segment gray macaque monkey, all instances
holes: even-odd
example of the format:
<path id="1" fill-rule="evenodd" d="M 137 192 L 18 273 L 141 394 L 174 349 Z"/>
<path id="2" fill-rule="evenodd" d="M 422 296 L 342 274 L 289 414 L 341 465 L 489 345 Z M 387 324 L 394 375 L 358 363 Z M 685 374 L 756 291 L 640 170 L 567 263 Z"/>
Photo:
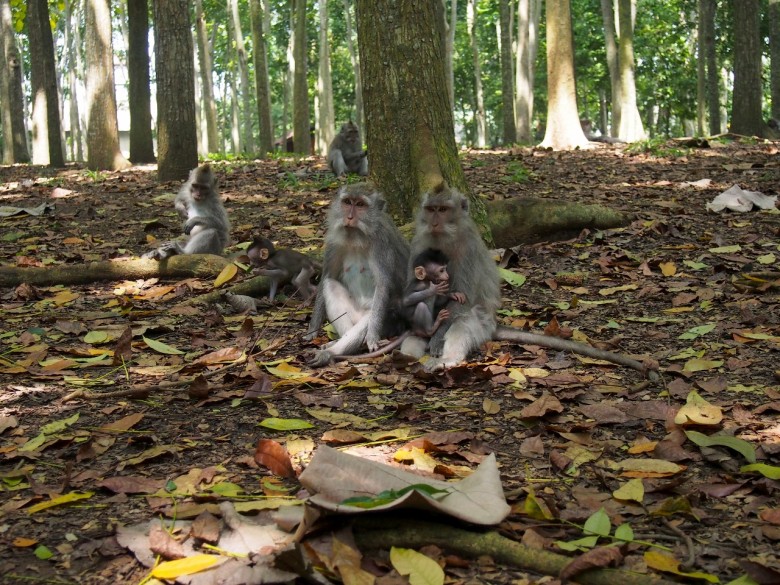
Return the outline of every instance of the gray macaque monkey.
<path id="1" fill-rule="evenodd" d="M 450 300 L 463 304 L 467 301 L 463 293 L 450 291 L 450 278 L 447 267 L 449 260 L 445 254 L 439 250 L 429 249 L 423 251 L 414 258 L 412 263 L 414 277 L 407 286 L 403 300 L 405 316 L 410 323 L 412 335 L 431 338 L 443 322 L 449 319 L 451 313 L 446 307 Z"/>
<path id="2" fill-rule="evenodd" d="M 268 298 L 273 302 L 279 285 L 283 285 L 291 282 L 304 298 L 305 303 L 309 303 L 318 290 L 311 282 L 314 276 L 321 270 L 320 266 L 306 255 L 294 250 L 275 248 L 270 239 L 262 237 L 254 236 L 252 244 L 248 247 L 247 254 L 256 274 L 270 278 L 272 280 Z"/>
<path id="3" fill-rule="evenodd" d="M 332 361 L 335 356 L 355 355 L 364 344 L 373 352 L 380 346 L 380 340 L 399 333 L 398 324 L 402 322 L 397 313 L 401 304 L 409 254 L 408 245 L 385 210 L 385 198 L 370 183 L 361 183 L 342 187 L 330 206 L 324 244 L 323 272 L 307 336 L 310 340 L 321 327 L 326 317 L 333 325 L 341 338 L 316 353 L 310 363 L 314 366 L 322 366 Z"/>
<path id="4" fill-rule="evenodd" d="M 229 240 L 230 224 L 216 186 L 216 180 L 210 165 L 204 164 L 191 171 L 188 180 L 182 187 L 175 198 L 174 205 L 180 216 L 186 219 L 182 230 L 188 238 L 183 245 L 175 241 L 166 243 L 156 249 L 146 253 L 143 257 L 161 261 L 178 254 L 221 254 Z"/>
<path id="5" fill-rule="evenodd" d="M 327 158 L 328 164 L 333 173 L 338 177 L 350 172 L 364 176 L 368 176 L 368 166 L 367 153 L 362 147 L 362 141 L 358 128 L 351 120 L 342 125 L 340 130 L 329 146 Z"/>

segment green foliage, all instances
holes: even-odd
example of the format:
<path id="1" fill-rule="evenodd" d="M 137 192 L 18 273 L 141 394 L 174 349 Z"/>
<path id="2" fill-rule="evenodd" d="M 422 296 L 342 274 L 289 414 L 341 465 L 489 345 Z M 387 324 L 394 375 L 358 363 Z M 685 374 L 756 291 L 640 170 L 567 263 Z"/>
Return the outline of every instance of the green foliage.
<path id="1" fill-rule="evenodd" d="M 656 157 L 663 158 L 677 158 L 688 155 L 691 149 L 686 148 L 682 148 L 672 145 L 663 137 L 656 137 L 630 144 L 626 150 L 629 154 L 649 154 Z"/>
<path id="2" fill-rule="evenodd" d="M 506 170 L 508 174 L 504 179 L 509 182 L 520 183 L 526 182 L 532 175 L 532 172 L 520 161 L 510 161 L 506 166 Z"/>

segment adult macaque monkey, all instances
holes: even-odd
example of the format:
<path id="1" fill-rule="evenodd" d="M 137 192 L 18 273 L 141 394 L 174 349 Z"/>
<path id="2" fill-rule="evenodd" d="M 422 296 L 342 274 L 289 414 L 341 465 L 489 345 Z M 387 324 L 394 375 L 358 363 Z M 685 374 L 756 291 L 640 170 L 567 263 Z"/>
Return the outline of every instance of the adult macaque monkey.
<path id="1" fill-rule="evenodd" d="M 254 273 L 271 278 L 271 285 L 268 298 L 273 302 L 279 285 L 283 285 L 291 282 L 299 290 L 307 305 L 317 292 L 317 288 L 311 282 L 316 273 L 320 271 L 320 266 L 306 255 L 290 249 L 276 249 L 269 238 L 255 236 L 252 243 L 247 250 L 247 254 L 254 269 Z"/>
<path id="2" fill-rule="evenodd" d="M 428 248 L 440 250 L 449 257 L 450 287 L 466 295 L 465 304 L 451 304 L 451 318 L 436 330 L 430 341 L 429 350 L 434 357 L 424 366 L 430 371 L 446 368 L 464 361 L 470 352 L 491 339 L 537 345 L 561 351 L 567 351 L 615 363 L 646 372 L 651 379 L 658 376 L 644 364 L 629 357 L 568 340 L 506 327 L 496 327 L 496 311 L 500 305 L 500 293 L 498 271 L 469 213 L 468 199 L 461 193 L 443 184 L 424 196 L 416 221 L 416 232 L 411 245 L 413 257 Z M 402 346 L 402 351 L 420 356 L 426 344 L 420 342 L 418 337 L 408 337 Z"/>
<path id="3" fill-rule="evenodd" d="M 178 254 L 221 254 L 229 240 L 230 223 L 216 187 L 216 180 L 210 165 L 205 164 L 191 171 L 188 180 L 181 188 L 175 199 L 174 205 L 179 215 L 186 218 L 182 231 L 189 237 L 184 245 L 177 242 L 169 242 L 146 254 L 142 257 L 163 260 Z"/>
<path id="4" fill-rule="evenodd" d="M 327 160 L 332 172 L 338 177 L 348 172 L 356 173 L 362 176 L 368 176 L 368 169 L 367 152 L 362 149 L 362 142 L 358 128 L 351 120 L 341 126 L 340 130 L 329 146 Z"/>
<path id="5" fill-rule="evenodd" d="M 441 325 L 445 321 L 450 318 L 450 311 L 445 307 L 450 300 L 463 304 L 466 302 L 466 296 L 459 292 L 450 292 L 450 277 L 448 271 L 449 260 L 445 254 L 439 250 L 433 249 L 427 249 L 416 256 L 412 262 L 414 278 L 407 286 L 403 301 L 406 316 L 411 326 L 412 334 L 422 337 L 431 337 Z"/>
<path id="6" fill-rule="evenodd" d="M 372 353 L 379 347 L 381 339 L 398 332 L 395 327 L 400 320 L 387 318 L 400 307 L 406 275 L 409 253 L 408 245 L 385 210 L 385 198 L 370 183 L 361 183 L 342 187 L 330 207 L 327 230 L 324 240 L 323 272 L 307 336 L 311 339 L 321 327 L 326 316 L 341 337 L 325 349 L 317 351 L 310 364 L 314 366 L 322 366 L 332 361 L 335 356 L 355 355 L 364 343 Z"/>

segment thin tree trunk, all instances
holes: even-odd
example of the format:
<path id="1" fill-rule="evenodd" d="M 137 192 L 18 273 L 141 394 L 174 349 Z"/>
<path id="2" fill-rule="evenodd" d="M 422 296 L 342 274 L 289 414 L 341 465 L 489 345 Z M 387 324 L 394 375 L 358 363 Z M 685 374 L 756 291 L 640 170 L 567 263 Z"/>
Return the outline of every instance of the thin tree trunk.
<path id="1" fill-rule="evenodd" d="M 518 141 L 515 122 L 515 106 L 513 65 L 512 54 L 512 41 L 511 12 L 510 3 L 514 0 L 499 0 L 500 17 L 498 21 L 501 71 L 502 79 L 502 110 L 503 132 L 503 142 L 506 147 Z"/>
<path id="2" fill-rule="evenodd" d="M 532 116 L 533 88 L 530 73 L 532 63 L 530 59 L 531 5 L 531 0 L 519 0 L 517 15 L 517 51 L 515 57 L 515 77 L 516 81 L 515 100 L 517 138 L 520 143 L 528 144 L 533 141 L 532 126 Z"/>
<path id="3" fill-rule="evenodd" d="M 769 0 L 768 10 L 769 20 L 770 69 L 771 117 L 777 121 L 780 121 L 780 0 Z"/>
<path id="4" fill-rule="evenodd" d="M 253 131 L 251 100 L 251 87 L 249 78 L 248 61 L 241 24 L 238 4 L 237 0 L 228 0 L 233 29 L 235 45 L 238 59 L 238 66 L 241 91 L 241 100 L 242 104 L 241 111 L 242 119 L 241 128 L 243 129 L 242 146 L 244 152 L 252 153 L 255 149 Z"/>
<path id="5" fill-rule="evenodd" d="M 183 180 L 197 164 L 197 134 L 195 120 L 193 51 L 189 10 L 189 3 L 185 0 L 153 0 L 155 31 L 155 60 L 157 79 L 158 149 L 158 176 L 161 181 Z"/>
<path id="6" fill-rule="evenodd" d="M 764 124 L 761 113 L 762 82 L 761 77 L 761 62 L 760 5 L 759 0 L 740 0 L 733 3 L 734 9 L 734 84 L 730 131 L 740 134 L 762 136 Z"/>
<path id="7" fill-rule="evenodd" d="M 155 161 L 151 121 L 150 63 L 148 42 L 149 22 L 148 0 L 128 0 L 128 33 L 129 39 L 128 60 L 130 122 L 130 160 L 134 163 L 147 163 Z"/>
<path id="8" fill-rule="evenodd" d="M 454 93 L 454 66 L 453 62 L 454 48 L 454 44 L 457 22 L 457 0 L 451 0 L 450 7 L 449 18 L 445 20 L 445 60 L 446 82 L 451 108 L 455 108 Z M 441 0 L 443 5 L 446 15 L 446 0 Z"/>
<path id="9" fill-rule="evenodd" d="M 3 72 L 0 76 L 2 83 L 2 94 L 0 98 L 2 105 L 2 118 L 4 143 L 3 152 L 3 162 L 6 164 L 30 162 L 30 157 L 27 142 L 24 118 L 24 99 L 22 89 L 22 79 L 21 62 L 13 26 L 11 9 L 9 0 L 0 0 L 0 38 L 2 38 L 2 62 L 0 66 Z"/>
<path id="10" fill-rule="evenodd" d="M 705 31 L 702 25 L 702 16 L 703 10 L 702 6 L 703 0 L 699 0 L 698 5 L 698 9 L 699 23 L 697 27 L 697 131 L 697 136 L 705 136 L 706 120 L 706 108 L 707 104 L 706 97 L 706 62 L 704 54 L 704 33 Z"/>
<path id="11" fill-rule="evenodd" d="M 363 100 L 362 80 L 357 52 L 354 46 L 351 13 L 351 4 L 350 0 L 343 0 L 346 28 L 347 45 L 354 74 L 355 84 L 355 121 L 359 128 L 363 129 L 365 122 Z"/>
<path id="12" fill-rule="evenodd" d="M 117 118 L 117 110 L 114 86 L 113 53 L 111 38 L 111 13 L 109 0 L 87 0 L 86 17 L 87 104 L 88 112 L 87 139 L 87 164 L 90 169 L 119 170 L 131 166 L 120 151 Z M 159 81 L 159 67 L 158 70 L 158 95 L 162 90 Z"/>
<path id="13" fill-rule="evenodd" d="M 335 120 L 330 60 L 330 50 L 328 38 L 328 27 L 327 0 L 319 0 L 319 22 L 320 26 L 319 43 L 319 61 L 318 82 L 317 86 L 319 102 L 318 107 L 318 152 L 322 155 L 326 155 L 329 146 L 335 135 Z"/>
<path id="14" fill-rule="evenodd" d="M 217 127 L 217 116 L 213 90 L 213 71 L 211 51 L 202 4 L 202 0 L 195 0 L 195 11 L 197 38 L 197 44 L 200 68 L 201 84 L 203 95 L 203 107 L 207 130 L 208 152 L 215 153 L 220 151 L 219 135 Z"/>
<path id="15" fill-rule="evenodd" d="M 83 148 L 83 141 L 79 108 L 79 102 L 77 76 L 77 71 L 79 53 L 76 47 L 73 30 L 79 26 L 74 24 L 71 0 L 67 0 L 65 4 L 65 30 L 68 59 L 67 76 L 69 92 L 68 108 L 70 129 L 71 157 L 74 161 L 84 161 Z"/>
<path id="16" fill-rule="evenodd" d="M 602 14 L 604 26 L 606 56 L 610 79 L 612 111 L 612 118 L 609 132 L 609 136 L 616 137 L 620 123 L 621 114 L 619 92 L 619 77 L 618 54 L 616 37 L 615 16 L 613 0 L 601 0 Z M 605 134 L 608 130 L 604 128 Z"/>
<path id="17" fill-rule="evenodd" d="M 272 126 L 271 109 L 271 98 L 266 47 L 265 24 L 268 15 L 262 4 L 261 0 L 250 0 L 253 46 L 253 61 L 255 78 L 256 96 L 259 124 L 259 153 L 262 158 L 273 150 L 274 139 Z"/>
<path id="18" fill-rule="evenodd" d="M 311 154 L 310 119 L 307 74 L 307 51 L 308 41 L 306 25 L 306 0 L 293 0 L 295 8 L 295 42 L 294 46 L 295 60 L 293 100 L 294 122 L 294 152 L 305 154 Z"/>
<path id="19" fill-rule="evenodd" d="M 476 132 L 476 144 L 478 148 L 485 148 L 487 139 L 486 120 L 479 54 L 479 45 L 477 29 L 477 0 L 469 0 L 467 7 L 467 24 L 471 40 L 473 65 L 474 69 L 476 104 L 475 118 Z"/>
<path id="20" fill-rule="evenodd" d="M 229 96 L 229 111 L 230 129 L 231 149 L 233 153 L 237 155 L 242 152 L 242 137 L 240 129 L 239 96 L 238 84 L 236 80 L 237 74 L 236 67 L 231 59 L 225 76 L 228 82 Z M 233 26 L 227 26 L 228 47 L 233 44 Z"/>
<path id="21" fill-rule="evenodd" d="M 634 0 L 618 0 L 619 12 L 619 34 L 618 51 L 620 108 L 621 112 L 618 136 L 629 143 L 645 138 L 645 134 L 637 106 L 633 44 L 633 24 Z"/>
<path id="22" fill-rule="evenodd" d="M 64 152 L 62 140 L 59 99 L 54 54 L 54 47 L 47 0 L 30 0 L 27 4 L 27 24 L 31 56 L 31 67 L 30 78 L 33 100 L 32 119 L 33 163 L 58 167 L 64 166 Z"/>

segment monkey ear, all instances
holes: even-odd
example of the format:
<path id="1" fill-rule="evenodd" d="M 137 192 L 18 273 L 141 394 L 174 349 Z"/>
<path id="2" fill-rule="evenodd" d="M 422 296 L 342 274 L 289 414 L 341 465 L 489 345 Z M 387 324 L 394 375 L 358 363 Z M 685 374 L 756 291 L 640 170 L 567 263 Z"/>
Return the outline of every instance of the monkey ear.
<path id="1" fill-rule="evenodd" d="M 269 256 L 269 252 L 268 248 L 261 248 L 259 255 L 261 260 L 267 260 Z"/>
<path id="2" fill-rule="evenodd" d="M 425 280 L 426 275 L 425 268 L 422 266 L 418 266 L 414 267 L 414 275 L 416 279 L 421 280 L 419 281 Z"/>
<path id="3" fill-rule="evenodd" d="M 381 193 L 376 190 L 373 194 L 374 204 L 377 210 L 384 211 L 386 206 L 386 201 Z"/>

